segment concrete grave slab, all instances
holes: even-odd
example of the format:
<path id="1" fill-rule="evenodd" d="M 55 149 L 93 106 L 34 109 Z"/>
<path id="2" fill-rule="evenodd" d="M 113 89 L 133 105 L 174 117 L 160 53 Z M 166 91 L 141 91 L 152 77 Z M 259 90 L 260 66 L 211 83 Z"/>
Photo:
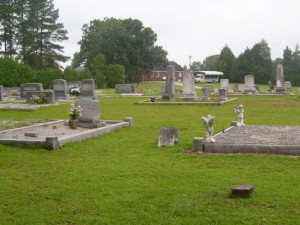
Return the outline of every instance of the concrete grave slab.
<path id="1" fill-rule="evenodd" d="M 300 155 L 300 126 L 257 126 L 251 125 L 253 126 L 231 127 L 223 132 L 218 133 L 214 137 L 216 141 L 215 143 L 204 143 L 203 150 L 204 152 L 219 153 L 253 153 L 270 154 L 293 155 Z"/>

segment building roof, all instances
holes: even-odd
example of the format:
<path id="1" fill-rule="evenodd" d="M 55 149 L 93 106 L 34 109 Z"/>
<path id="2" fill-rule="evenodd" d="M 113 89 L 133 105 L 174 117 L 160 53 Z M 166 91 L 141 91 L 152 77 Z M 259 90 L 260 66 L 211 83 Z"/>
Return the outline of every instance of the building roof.
<path id="1" fill-rule="evenodd" d="M 223 74 L 223 72 L 215 71 L 196 71 L 193 73 L 197 74 L 212 75 L 218 75 L 222 76 Z"/>
<path id="2" fill-rule="evenodd" d="M 175 67 L 175 71 L 184 71 L 184 68 L 182 67 L 174 61 L 168 61 L 168 65 L 173 65 Z M 158 65 L 156 67 L 155 65 L 152 71 L 166 71 L 168 70 L 168 66 L 164 66 Z"/>

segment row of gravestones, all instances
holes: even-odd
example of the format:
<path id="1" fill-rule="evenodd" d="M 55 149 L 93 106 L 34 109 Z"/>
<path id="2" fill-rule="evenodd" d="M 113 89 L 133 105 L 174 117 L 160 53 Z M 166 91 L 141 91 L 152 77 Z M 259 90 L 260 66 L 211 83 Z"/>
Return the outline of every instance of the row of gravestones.
<path id="1" fill-rule="evenodd" d="M 43 85 L 40 83 L 31 83 L 21 84 L 20 91 L 20 98 L 22 99 L 26 99 L 26 102 L 29 103 L 32 96 L 34 95 L 39 96 L 39 97 L 43 95 L 49 104 L 54 103 L 55 98 L 60 99 L 66 99 L 68 98 L 67 89 L 67 82 L 62 79 L 58 79 L 53 81 L 53 91 L 51 90 L 44 90 Z M 86 79 L 81 81 L 80 86 L 80 98 L 85 99 L 95 99 L 95 87 L 94 80 L 92 79 Z M 4 97 L 4 89 L 2 85 L 0 85 L 0 101 L 3 101 Z"/>
<path id="2" fill-rule="evenodd" d="M 116 84 L 115 87 L 115 92 L 117 93 L 132 94 L 136 94 L 143 93 L 143 88 L 138 87 L 130 84 Z"/>

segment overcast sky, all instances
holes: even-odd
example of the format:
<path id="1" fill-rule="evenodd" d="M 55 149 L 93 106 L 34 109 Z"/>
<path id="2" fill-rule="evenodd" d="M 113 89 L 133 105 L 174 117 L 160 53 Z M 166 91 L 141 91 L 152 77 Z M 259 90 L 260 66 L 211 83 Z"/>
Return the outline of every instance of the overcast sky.
<path id="1" fill-rule="evenodd" d="M 189 64 L 189 56 L 192 56 L 192 61 L 202 61 L 209 55 L 219 54 L 222 48 L 227 44 L 236 56 L 243 52 L 247 46 L 250 48 L 262 39 L 265 39 L 269 45 L 273 59 L 282 57 L 283 49 L 288 45 L 293 51 L 297 43 L 300 44 L 300 0 L 209 0 L 153 0 L 149 1 L 135 0 L 54 0 L 55 9 L 59 9 L 60 14 L 59 22 L 62 22 L 68 31 L 69 40 L 62 43 L 65 48 L 65 55 L 72 56 L 79 48 L 78 41 L 80 41 L 82 34 L 81 29 L 84 24 L 89 22 L 94 19 L 102 19 L 105 17 L 111 17 L 124 19 L 129 17 L 142 21 L 145 27 L 151 27 L 158 37 L 157 45 L 161 45 L 168 53 L 168 59 L 176 62 L 183 66 Z"/>

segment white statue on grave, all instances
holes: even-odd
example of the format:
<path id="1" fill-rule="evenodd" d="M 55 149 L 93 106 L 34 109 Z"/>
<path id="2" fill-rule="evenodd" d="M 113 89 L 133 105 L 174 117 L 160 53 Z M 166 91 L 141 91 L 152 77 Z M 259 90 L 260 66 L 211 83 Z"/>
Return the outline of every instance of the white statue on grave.
<path id="1" fill-rule="evenodd" d="M 239 127 L 246 125 L 244 123 L 244 112 L 243 105 L 239 105 L 239 106 L 234 105 L 234 110 L 237 115 L 238 120 L 236 126 Z"/>
<path id="2" fill-rule="evenodd" d="M 205 138 L 205 142 L 212 143 L 216 142 L 215 141 L 214 137 L 213 136 L 213 125 L 215 116 L 208 115 L 208 117 L 207 118 L 203 117 L 202 118 L 204 124 L 206 128 Z"/>

